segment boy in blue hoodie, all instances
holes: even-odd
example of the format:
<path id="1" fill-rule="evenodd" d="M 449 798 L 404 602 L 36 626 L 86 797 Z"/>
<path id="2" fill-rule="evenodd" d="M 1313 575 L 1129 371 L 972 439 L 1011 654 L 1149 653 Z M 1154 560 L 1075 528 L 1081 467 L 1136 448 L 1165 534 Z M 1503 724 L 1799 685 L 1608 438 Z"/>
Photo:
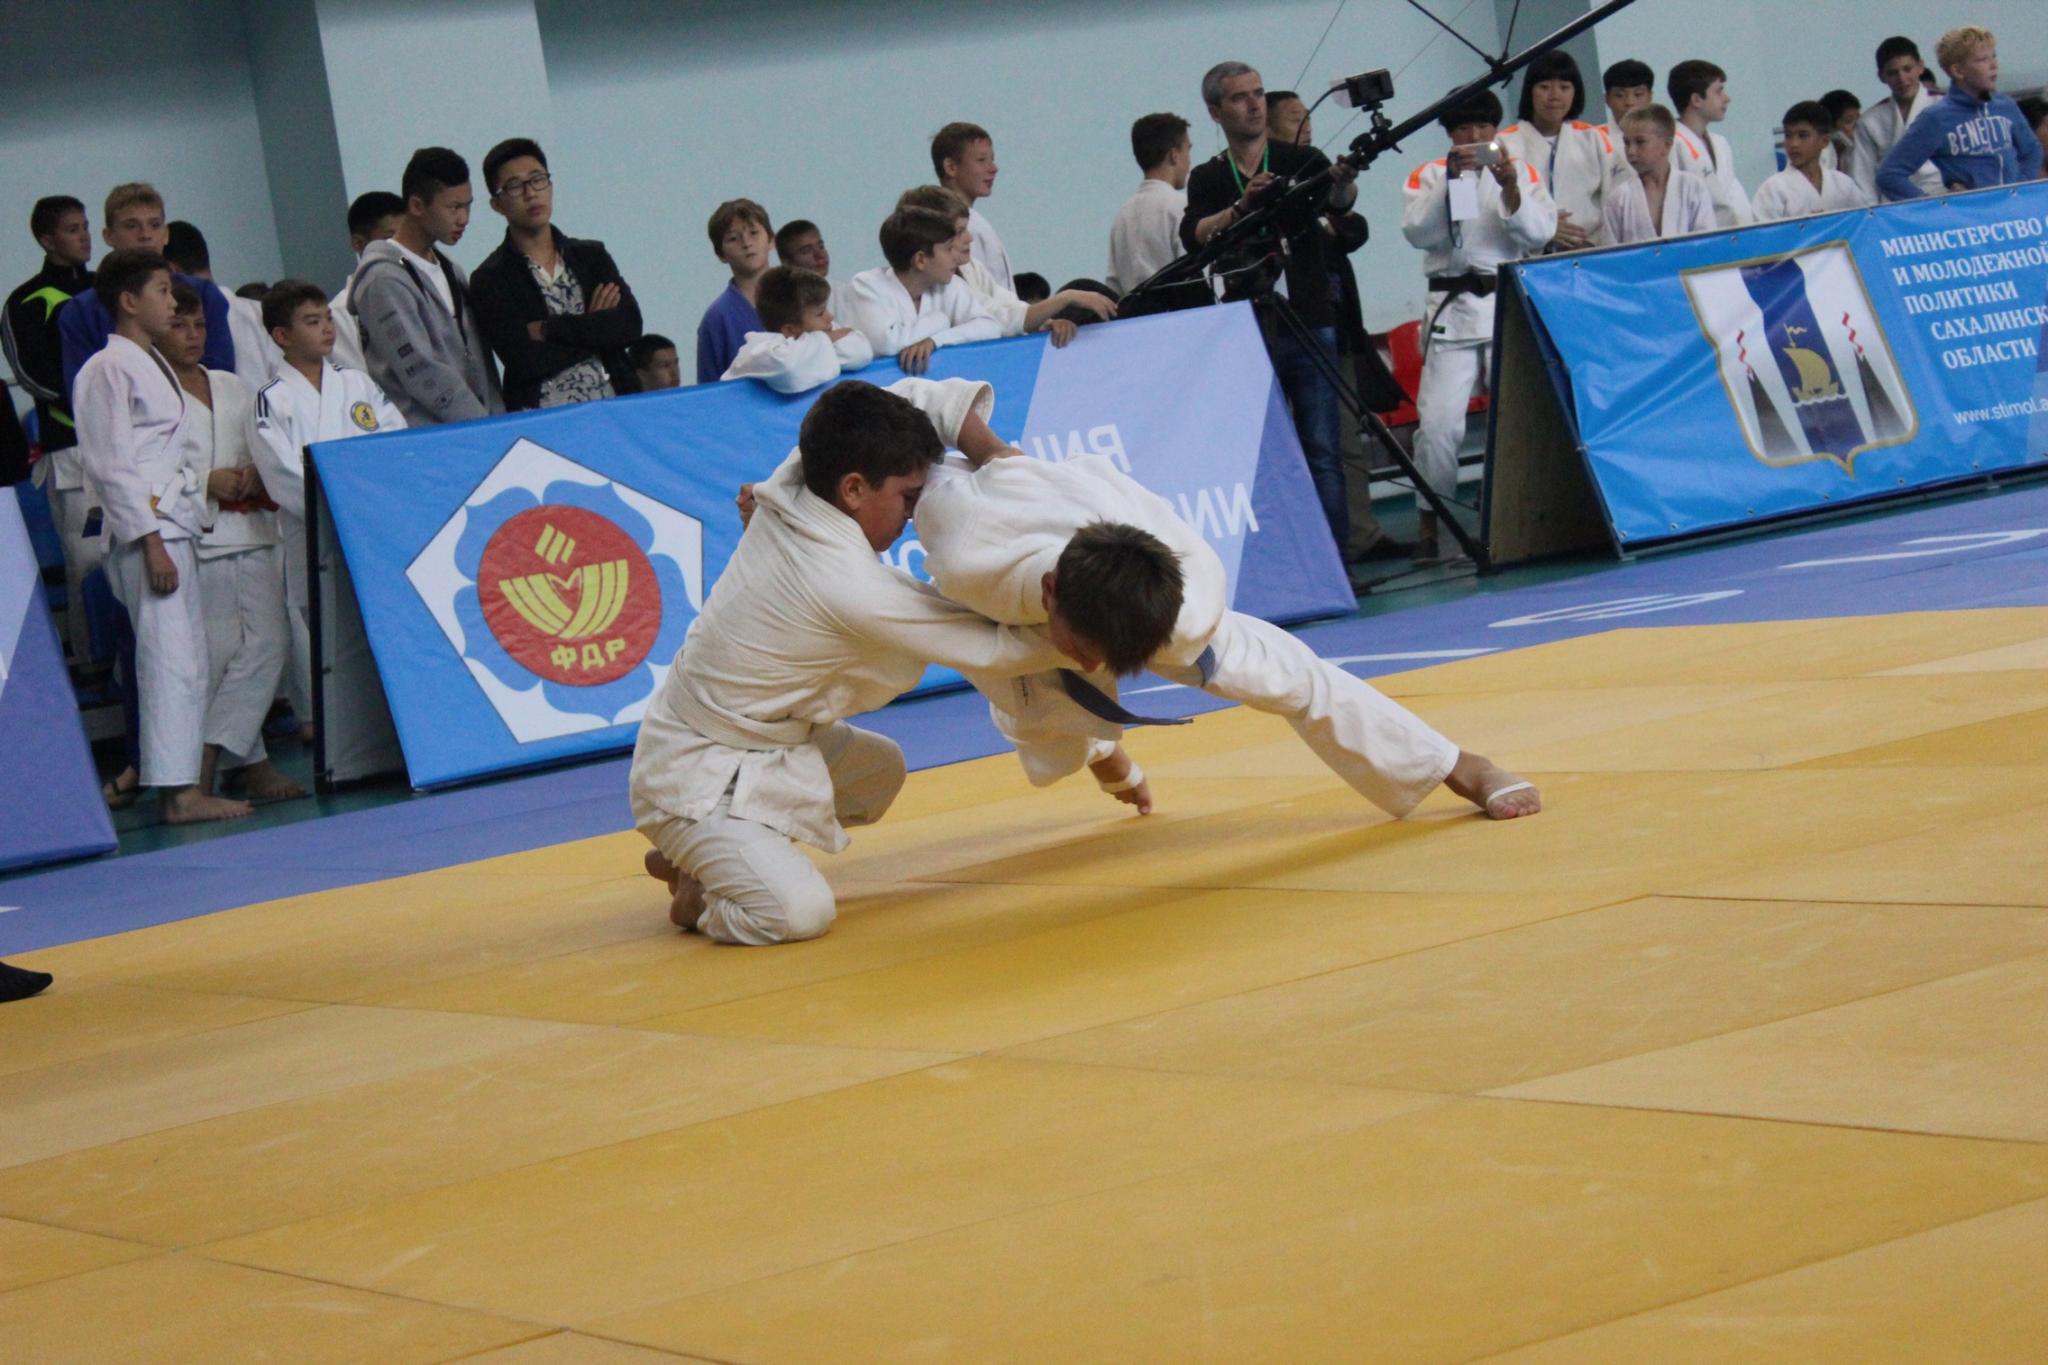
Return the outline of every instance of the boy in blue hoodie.
<path id="1" fill-rule="evenodd" d="M 1878 186 L 1888 201 L 1925 197 L 1911 176 L 1922 163 L 1932 161 L 1949 191 L 1960 192 L 2038 179 L 2043 170 L 2043 147 L 2012 98 L 1996 94 L 1998 63 L 1995 36 L 1984 28 L 1967 26 L 1950 30 L 1937 44 L 1937 60 L 1953 81 L 1948 96 L 1922 113 L 1893 147 L 1878 172 Z"/>

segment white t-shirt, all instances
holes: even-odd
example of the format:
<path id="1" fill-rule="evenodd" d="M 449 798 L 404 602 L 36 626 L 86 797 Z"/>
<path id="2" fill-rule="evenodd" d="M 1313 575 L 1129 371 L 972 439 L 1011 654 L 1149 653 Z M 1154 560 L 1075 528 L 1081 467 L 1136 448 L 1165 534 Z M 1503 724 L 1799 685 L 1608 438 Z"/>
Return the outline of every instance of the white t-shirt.
<path id="1" fill-rule="evenodd" d="M 421 256 L 407 248 L 394 237 L 391 243 L 411 265 L 424 276 L 451 316 L 455 313 L 454 301 L 448 278 L 439 260 Z"/>

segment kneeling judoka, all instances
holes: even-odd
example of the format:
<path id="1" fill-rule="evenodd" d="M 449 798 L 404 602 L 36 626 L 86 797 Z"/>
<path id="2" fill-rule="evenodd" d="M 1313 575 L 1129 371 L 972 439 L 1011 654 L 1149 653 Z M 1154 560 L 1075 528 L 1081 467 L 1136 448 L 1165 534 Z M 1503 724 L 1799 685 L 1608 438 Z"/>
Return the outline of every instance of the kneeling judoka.
<path id="1" fill-rule="evenodd" d="M 631 769 L 630 796 L 637 827 L 654 846 L 646 870 L 672 888 L 671 919 L 721 942 L 762 945 L 825 934 L 837 912 L 831 888 L 796 843 L 836 853 L 848 844 L 845 828 L 879 820 L 906 780 L 905 758 L 894 741 L 843 723 L 910 690 L 931 661 L 957 669 L 992 695 L 1005 696 L 1007 680 L 1067 665 L 1045 631 L 994 624 L 877 558 L 901 534 L 947 445 L 986 451 L 997 443 L 984 424 L 994 397 L 985 383 L 910 379 L 884 390 L 858 381 L 844 381 L 821 396 L 801 425 L 799 444 L 773 476 L 752 487 L 748 525 L 642 722 Z"/>
<path id="2" fill-rule="evenodd" d="M 1095 454 L 1046 463 L 999 444 L 964 448 L 935 469 L 916 510 L 918 533 L 932 580 L 947 598 L 1011 626 L 1044 626 L 1063 653 L 1095 671 L 1088 677 L 1063 679 L 1077 706 L 1034 708 L 1029 716 L 1007 713 L 1003 697 L 1030 694 L 1023 685 L 989 692 L 996 727 L 1015 743 L 1030 781 L 1045 786 L 1087 764 L 1104 790 L 1148 813 L 1152 801 L 1144 776 L 1117 744 L 1115 678 L 1147 667 L 1167 679 L 1285 718 L 1320 759 L 1366 799 L 1395 818 L 1405 816 L 1441 783 L 1497 820 L 1533 815 L 1541 809 L 1536 787 L 1450 741 L 1369 684 L 1320 658 L 1295 636 L 1260 619 L 1229 610 L 1225 567 L 1208 542 L 1161 498 Z"/>

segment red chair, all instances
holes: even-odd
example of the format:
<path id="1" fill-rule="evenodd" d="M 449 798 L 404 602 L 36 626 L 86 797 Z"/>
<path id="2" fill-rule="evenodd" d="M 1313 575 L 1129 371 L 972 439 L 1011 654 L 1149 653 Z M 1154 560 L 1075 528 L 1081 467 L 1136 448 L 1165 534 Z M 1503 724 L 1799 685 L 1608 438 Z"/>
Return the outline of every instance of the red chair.
<path id="1" fill-rule="evenodd" d="M 1403 323 L 1384 334 L 1374 336 L 1372 340 L 1386 356 L 1389 368 L 1409 401 L 1385 416 L 1386 423 L 1393 428 L 1411 427 L 1419 424 L 1419 415 L 1414 405 L 1419 388 L 1423 365 L 1420 320 Z M 1479 394 L 1468 404 L 1468 413 L 1482 413 L 1488 409 L 1488 397 Z"/>

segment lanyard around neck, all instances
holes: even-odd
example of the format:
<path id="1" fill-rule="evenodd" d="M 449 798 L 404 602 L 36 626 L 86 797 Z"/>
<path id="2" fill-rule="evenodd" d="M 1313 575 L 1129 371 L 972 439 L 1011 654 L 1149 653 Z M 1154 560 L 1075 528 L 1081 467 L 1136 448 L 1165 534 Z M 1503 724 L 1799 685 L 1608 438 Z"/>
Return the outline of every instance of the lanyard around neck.
<path id="1" fill-rule="evenodd" d="M 1226 149 L 1225 156 L 1235 184 L 1239 191 L 1241 198 L 1245 190 L 1246 182 L 1239 169 L 1233 153 Z M 1269 139 L 1263 151 L 1260 167 L 1260 173 L 1270 172 L 1271 143 Z"/>

